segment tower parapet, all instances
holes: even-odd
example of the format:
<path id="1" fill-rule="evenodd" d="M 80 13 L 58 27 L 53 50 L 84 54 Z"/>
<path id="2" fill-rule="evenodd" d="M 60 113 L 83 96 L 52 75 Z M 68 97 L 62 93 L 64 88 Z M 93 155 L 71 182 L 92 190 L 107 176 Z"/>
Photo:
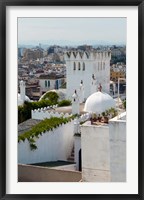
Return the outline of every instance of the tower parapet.
<path id="1" fill-rule="evenodd" d="M 109 50 L 107 51 L 89 51 L 91 52 L 86 51 L 82 52 L 83 51 L 69 51 L 65 52 L 64 56 L 65 60 L 65 61 L 70 60 L 92 60 L 90 59 L 95 60 L 95 59 L 99 60 L 106 59 L 111 59 L 111 51 Z"/>

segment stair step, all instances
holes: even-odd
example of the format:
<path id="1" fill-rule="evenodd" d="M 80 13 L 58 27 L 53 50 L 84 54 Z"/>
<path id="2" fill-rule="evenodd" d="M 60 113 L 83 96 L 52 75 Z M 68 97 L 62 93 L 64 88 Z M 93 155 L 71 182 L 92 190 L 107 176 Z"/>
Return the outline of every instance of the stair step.
<path id="1" fill-rule="evenodd" d="M 74 159 L 74 156 L 70 156 L 68 157 Z"/>
<path id="2" fill-rule="evenodd" d="M 67 160 L 71 162 L 74 162 L 74 157 L 75 153 L 74 150 L 74 146 L 71 152 L 71 154 Z"/>
<path id="3" fill-rule="evenodd" d="M 75 159 L 71 158 L 66 159 L 71 162 L 74 162 L 74 160 Z"/>

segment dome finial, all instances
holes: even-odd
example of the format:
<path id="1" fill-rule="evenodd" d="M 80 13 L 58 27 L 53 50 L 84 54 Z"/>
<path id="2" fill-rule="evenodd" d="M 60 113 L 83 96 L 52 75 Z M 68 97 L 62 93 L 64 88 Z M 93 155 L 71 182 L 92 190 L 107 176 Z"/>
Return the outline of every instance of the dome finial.
<path id="1" fill-rule="evenodd" d="M 92 75 L 92 79 L 95 80 L 95 77 L 93 73 Z"/>
<path id="2" fill-rule="evenodd" d="M 99 83 L 98 90 L 99 91 L 101 92 L 102 91 L 102 87 L 101 83 Z"/>

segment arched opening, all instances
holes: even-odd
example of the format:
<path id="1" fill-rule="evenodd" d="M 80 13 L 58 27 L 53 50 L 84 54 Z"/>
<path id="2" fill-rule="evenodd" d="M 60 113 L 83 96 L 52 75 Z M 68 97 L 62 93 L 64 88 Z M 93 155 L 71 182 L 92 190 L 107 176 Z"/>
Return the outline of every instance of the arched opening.
<path id="1" fill-rule="evenodd" d="M 48 81 L 48 87 L 50 87 L 50 81 Z"/>
<path id="2" fill-rule="evenodd" d="M 74 62 L 73 70 L 76 70 L 76 63 Z"/>
<path id="3" fill-rule="evenodd" d="M 47 87 L 47 80 L 45 80 L 45 87 Z"/>
<path id="4" fill-rule="evenodd" d="M 105 70 L 105 61 L 103 64 L 103 70 Z"/>
<path id="5" fill-rule="evenodd" d="M 83 71 L 85 71 L 85 63 L 83 63 Z"/>
<path id="6" fill-rule="evenodd" d="M 79 171 L 82 171 L 82 161 L 81 148 L 79 151 Z"/>
<path id="7" fill-rule="evenodd" d="M 80 61 L 78 64 L 78 69 L 79 71 L 81 67 L 80 66 Z"/>
<path id="8" fill-rule="evenodd" d="M 56 85 L 55 89 L 59 89 L 59 83 L 57 79 L 56 81 Z"/>

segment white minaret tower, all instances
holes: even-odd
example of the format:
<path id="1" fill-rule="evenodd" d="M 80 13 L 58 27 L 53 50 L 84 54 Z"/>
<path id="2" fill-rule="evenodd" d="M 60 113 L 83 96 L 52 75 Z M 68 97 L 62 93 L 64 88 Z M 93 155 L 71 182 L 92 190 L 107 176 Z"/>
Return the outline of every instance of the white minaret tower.
<path id="1" fill-rule="evenodd" d="M 84 88 L 83 81 L 81 80 L 79 94 L 79 102 L 82 103 L 84 102 Z"/>
<path id="2" fill-rule="evenodd" d="M 95 93 L 97 90 L 96 79 L 94 75 L 95 74 L 92 74 L 92 78 L 91 87 L 91 94 Z"/>
<path id="3" fill-rule="evenodd" d="M 73 93 L 72 98 L 72 114 L 79 114 L 80 113 L 79 102 L 79 98 L 77 93 L 75 89 L 74 95 Z"/>
<path id="4" fill-rule="evenodd" d="M 86 52 L 74 51 L 66 52 L 64 55 L 65 60 L 66 64 L 67 90 L 67 99 L 71 99 L 74 90 L 76 89 L 79 95 L 80 80 L 83 80 L 84 86 L 84 99 L 88 98 L 91 94 L 97 91 L 98 84 L 100 81 L 103 86 L 103 91 L 107 93 L 109 93 L 110 72 L 110 66 L 111 52 L 109 51 L 102 51 L 96 50 L 98 51 L 92 51 Z M 96 87 L 92 89 L 91 86 L 92 78 L 92 74 L 94 74 L 96 81 Z"/>
<path id="5" fill-rule="evenodd" d="M 20 97 L 23 102 L 25 101 L 25 83 L 22 79 L 20 82 Z"/>

